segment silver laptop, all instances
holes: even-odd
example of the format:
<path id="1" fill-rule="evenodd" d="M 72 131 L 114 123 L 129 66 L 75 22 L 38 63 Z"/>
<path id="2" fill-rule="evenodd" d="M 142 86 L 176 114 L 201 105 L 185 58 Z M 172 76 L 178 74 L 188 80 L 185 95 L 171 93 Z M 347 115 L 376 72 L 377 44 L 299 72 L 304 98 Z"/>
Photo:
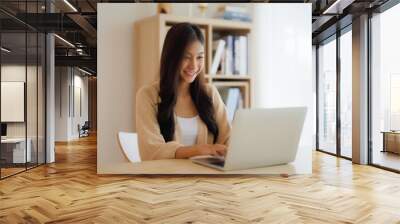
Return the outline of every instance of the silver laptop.
<path id="1" fill-rule="evenodd" d="M 290 108 L 277 108 L 269 109 L 265 108 L 253 109 L 240 109 L 236 112 L 233 124 L 229 148 L 225 157 L 214 157 L 208 156 L 204 157 L 192 157 L 191 160 L 195 163 L 222 170 L 238 170 L 270 166 L 290 163 L 294 160 L 296 156 L 300 138 L 302 131 L 307 110 L 307 107 L 294 107 Z"/>

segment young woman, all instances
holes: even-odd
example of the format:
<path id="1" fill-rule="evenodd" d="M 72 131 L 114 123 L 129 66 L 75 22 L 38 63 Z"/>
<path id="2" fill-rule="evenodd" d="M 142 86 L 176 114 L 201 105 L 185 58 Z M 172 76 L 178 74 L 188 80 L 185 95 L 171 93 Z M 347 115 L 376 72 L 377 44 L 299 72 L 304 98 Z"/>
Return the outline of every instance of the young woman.
<path id="1" fill-rule="evenodd" d="M 224 104 L 216 88 L 205 83 L 204 74 L 204 38 L 198 26 L 188 23 L 180 23 L 175 25 L 168 31 L 163 46 L 160 65 L 160 81 L 141 88 L 138 92 L 136 98 L 136 123 L 141 160 L 170 159 L 174 158 L 183 159 L 199 155 L 225 155 L 231 129 Z"/>

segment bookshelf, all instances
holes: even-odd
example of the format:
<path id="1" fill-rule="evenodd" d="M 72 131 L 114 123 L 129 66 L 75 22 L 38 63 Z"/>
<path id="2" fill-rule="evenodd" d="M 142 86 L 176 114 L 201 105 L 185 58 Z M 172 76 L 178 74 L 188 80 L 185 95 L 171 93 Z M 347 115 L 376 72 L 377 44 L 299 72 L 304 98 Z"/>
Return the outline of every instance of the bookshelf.
<path id="1" fill-rule="evenodd" d="M 146 18 L 135 23 L 135 60 L 134 64 L 136 69 L 137 76 L 135 80 L 137 90 L 142 86 L 152 82 L 158 78 L 159 64 L 164 39 L 167 32 L 173 24 L 184 22 L 189 22 L 198 25 L 202 31 L 205 38 L 205 77 L 208 82 L 216 86 L 220 93 L 223 89 L 230 88 L 239 88 L 243 107 L 247 108 L 251 107 L 252 99 L 251 89 L 252 87 L 252 78 L 247 72 L 244 74 L 210 74 L 213 60 L 213 42 L 217 37 L 236 36 L 243 36 L 247 38 L 246 47 L 246 66 L 248 71 L 248 34 L 251 32 L 252 24 L 248 22 L 234 21 L 220 19 L 204 18 L 196 18 L 172 15 L 170 14 L 159 14 L 154 16 Z"/>

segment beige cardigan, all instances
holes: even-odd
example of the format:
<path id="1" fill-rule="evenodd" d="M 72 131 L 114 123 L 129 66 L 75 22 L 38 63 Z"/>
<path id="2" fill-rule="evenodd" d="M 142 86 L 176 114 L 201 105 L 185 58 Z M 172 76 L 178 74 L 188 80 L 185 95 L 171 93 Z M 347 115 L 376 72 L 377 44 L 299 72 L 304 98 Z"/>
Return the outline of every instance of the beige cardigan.
<path id="1" fill-rule="evenodd" d="M 175 117 L 175 131 L 173 141 L 167 142 L 166 143 L 161 133 L 157 119 L 157 108 L 160 100 L 159 95 L 159 83 L 157 82 L 150 85 L 140 88 L 136 96 L 136 130 L 138 135 L 138 139 L 140 155 L 142 160 L 170 159 L 175 158 L 176 149 L 184 145 L 180 143 L 181 135 L 179 125 L 177 124 L 177 120 Z M 207 86 L 207 90 L 212 98 L 217 125 L 219 129 L 219 134 L 216 143 L 228 145 L 230 135 L 231 127 L 228 121 L 226 109 L 216 87 L 208 84 Z M 213 134 L 208 132 L 207 127 L 199 117 L 198 119 L 198 129 L 197 144 L 213 144 Z"/>

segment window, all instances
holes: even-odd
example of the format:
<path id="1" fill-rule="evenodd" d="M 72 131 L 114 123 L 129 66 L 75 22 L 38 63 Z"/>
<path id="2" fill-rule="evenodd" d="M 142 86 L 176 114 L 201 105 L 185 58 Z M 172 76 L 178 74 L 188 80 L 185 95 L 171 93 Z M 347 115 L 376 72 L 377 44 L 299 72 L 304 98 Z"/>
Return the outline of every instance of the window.
<path id="1" fill-rule="evenodd" d="M 46 56 L 45 47 L 46 42 L 44 34 L 32 27 L 28 26 L 19 20 L 14 18 L 8 14 L 0 12 L 0 45 L 1 49 L 0 66 L 1 71 L 0 76 L 0 81 L 1 99 L 6 99 L 2 101 L 0 108 L 1 114 L 6 115 L 1 118 L 2 134 L 2 140 L 0 146 L 0 178 L 4 178 L 37 166 L 45 162 L 45 63 Z M 44 5 L 44 1 L 22 2 L 18 2 L 18 13 L 40 13 L 43 9 L 39 6 Z M 1 2 L 0 6 L 13 6 L 16 2 Z M 7 98 L 12 107 L 6 104 Z M 16 107 L 17 102 L 22 102 Z"/>
<path id="2" fill-rule="evenodd" d="M 340 123 L 340 145 L 341 143 L 340 152 L 341 156 L 352 158 L 352 38 L 351 25 L 348 31 L 343 33 L 340 37 Z"/>
<path id="3" fill-rule="evenodd" d="M 318 149 L 324 151 L 332 153 L 336 153 L 336 91 L 336 40 L 334 39 L 324 44 L 319 46 L 318 51 L 318 88 L 318 135 Z"/>
<path id="4" fill-rule="evenodd" d="M 370 117 L 371 122 L 370 129 L 372 143 L 372 147 L 370 153 L 370 159 L 372 164 L 400 171 L 400 131 L 400 93 L 400 65 L 399 61 L 400 43 L 400 31 L 397 27 L 400 22 L 400 6 L 399 4 L 379 14 L 374 14 L 371 20 L 371 48 L 371 64 L 372 68 L 371 73 L 371 97 L 370 102 L 371 106 Z"/>
<path id="5" fill-rule="evenodd" d="M 318 142 L 317 146 L 320 151 L 326 152 L 350 159 L 352 156 L 352 27 L 349 25 L 333 36 L 324 41 L 319 45 L 317 58 L 318 68 L 318 93 L 317 91 L 318 99 Z"/>

